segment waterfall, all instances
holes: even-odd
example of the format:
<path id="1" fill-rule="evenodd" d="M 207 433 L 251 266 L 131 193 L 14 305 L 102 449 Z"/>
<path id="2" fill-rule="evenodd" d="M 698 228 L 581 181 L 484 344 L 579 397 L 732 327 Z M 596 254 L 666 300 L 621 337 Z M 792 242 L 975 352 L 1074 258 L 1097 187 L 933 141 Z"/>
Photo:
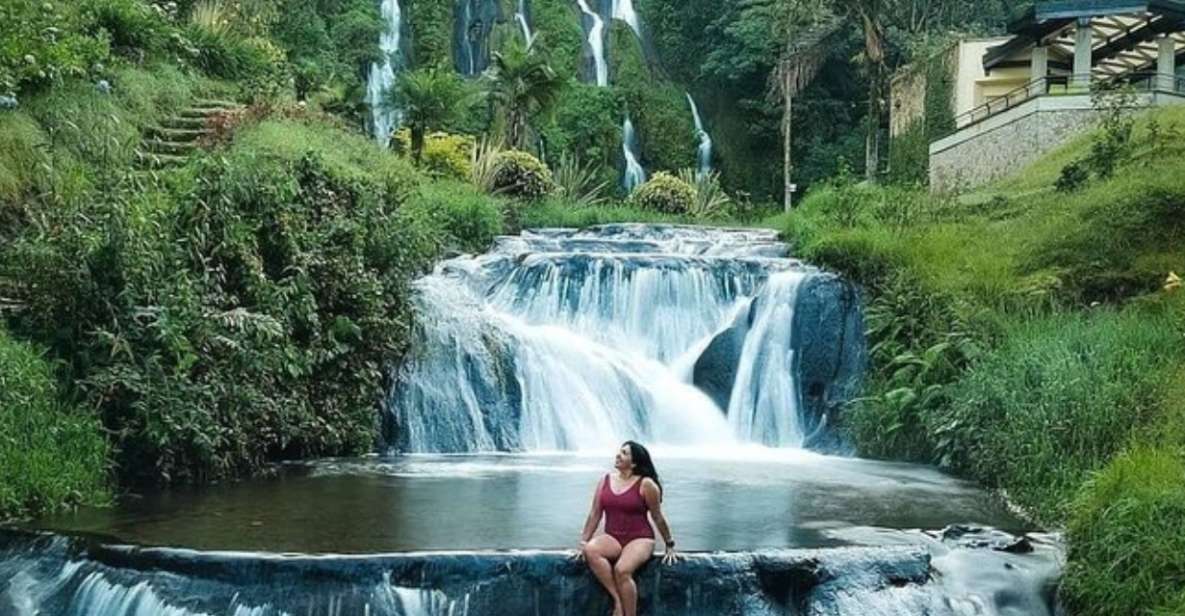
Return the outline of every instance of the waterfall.
<path id="1" fill-rule="evenodd" d="M 641 23 L 640 18 L 634 8 L 632 0 L 613 0 L 612 5 L 612 17 L 622 21 L 629 25 L 639 40 L 643 39 Z"/>
<path id="2" fill-rule="evenodd" d="M 696 104 L 690 93 L 686 94 L 693 116 L 697 139 L 699 141 L 696 154 L 697 164 L 697 178 L 702 178 L 708 175 L 711 171 L 712 148 L 713 144 L 710 136 L 706 130 Z"/>
<path id="3" fill-rule="evenodd" d="M 787 249 L 768 232 L 617 224 L 581 232 L 556 230 L 500 239 L 492 253 L 450 259 L 415 284 L 418 307 L 417 351 L 401 370 L 387 403 L 393 444 L 404 451 L 429 452 L 582 450 L 611 447 L 627 437 L 678 446 L 728 446 L 744 443 L 798 447 L 804 439 L 793 349 L 793 315 L 800 283 L 814 272 L 783 256 Z M 711 345 L 714 363 L 732 363 L 736 385 L 724 409 L 693 378 L 689 366 L 702 359 Z M 715 341 L 738 321 L 749 322 L 741 349 L 723 360 Z"/>
<path id="4" fill-rule="evenodd" d="M 647 177 L 644 169 L 639 161 L 640 149 L 635 131 L 631 120 L 627 114 L 623 124 L 623 136 L 622 147 L 626 165 L 623 177 L 623 186 L 627 193 L 632 193 L 635 189 L 646 181 Z"/>
<path id="5" fill-rule="evenodd" d="M 586 34 L 589 47 L 593 57 L 595 82 L 596 86 L 605 87 L 609 85 L 607 60 L 605 55 L 604 34 L 604 21 L 598 13 L 590 8 L 587 0 L 577 0 L 577 4 L 589 23 Z"/>
<path id="6" fill-rule="evenodd" d="M 368 78 L 367 89 L 367 103 L 371 106 L 373 135 L 378 142 L 384 146 L 388 145 L 393 131 L 402 121 L 402 112 L 396 108 L 388 107 L 385 99 L 394 86 L 397 72 L 403 69 L 405 65 L 401 48 L 402 28 L 402 12 L 398 0 L 382 0 L 381 13 L 385 26 L 380 38 L 381 62 L 372 63 Z"/>
<path id="7" fill-rule="evenodd" d="M 534 44 L 535 36 L 531 28 L 526 5 L 526 0 L 518 0 L 516 8 L 515 19 L 521 28 L 525 44 L 529 47 Z"/>

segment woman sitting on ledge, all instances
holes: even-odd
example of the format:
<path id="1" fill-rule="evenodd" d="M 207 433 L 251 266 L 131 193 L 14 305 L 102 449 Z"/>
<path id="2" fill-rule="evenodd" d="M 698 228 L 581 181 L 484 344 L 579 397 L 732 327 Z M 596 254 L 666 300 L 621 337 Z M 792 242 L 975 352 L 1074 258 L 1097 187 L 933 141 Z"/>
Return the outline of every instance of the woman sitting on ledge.
<path id="1" fill-rule="evenodd" d="M 597 485 L 581 539 L 581 554 L 596 577 L 609 593 L 614 603 L 613 616 L 635 616 L 637 611 L 637 587 L 632 574 L 652 557 L 655 545 L 655 536 L 648 514 L 663 535 L 665 544 L 664 564 L 674 563 L 677 557 L 668 524 L 661 510 L 662 487 L 648 451 L 640 444 L 628 440 L 615 456 L 615 473 L 607 474 Z M 605 520 L 605 533 L 593 538 L 603 513 Z"/>

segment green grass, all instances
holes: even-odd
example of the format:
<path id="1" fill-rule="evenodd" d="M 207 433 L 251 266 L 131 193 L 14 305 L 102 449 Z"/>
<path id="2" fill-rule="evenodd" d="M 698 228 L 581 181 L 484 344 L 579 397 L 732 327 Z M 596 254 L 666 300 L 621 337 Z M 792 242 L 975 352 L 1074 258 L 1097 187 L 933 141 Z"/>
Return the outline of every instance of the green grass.
<path id="1" fill-rule="evenodd" d="M 1082 616 L 1106 616 L 1117 614 L 1140 616 L 1180 614 L 1185 602 L 1185 535 L 1185 490 L 1181 486 L 1185 471 L 1185 458 L 1179 443 L 1176 448 L 1139 445 L 1118 457 L 1087 485 L 1073 505 L 1073 515 L 1068 531 L 1070 553 L 1062 590 L 1073 612 Z"/>
<path id="2" fill-rule="evenodd" d="M 107 477 L 107 446 L 96 418 L 62 401 L 50 365 L 31 348 L 14 341 L 0 329 L 0 520 L 57 511 L 81 504 L 103 504 L 109 500 Z"/>

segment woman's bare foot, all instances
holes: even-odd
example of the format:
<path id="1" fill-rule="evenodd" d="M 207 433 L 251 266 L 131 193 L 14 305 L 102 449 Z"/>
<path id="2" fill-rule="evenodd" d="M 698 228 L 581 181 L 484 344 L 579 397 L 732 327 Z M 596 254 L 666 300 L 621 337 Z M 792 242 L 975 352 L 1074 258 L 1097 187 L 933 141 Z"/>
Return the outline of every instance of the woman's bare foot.
<path id="1" fill-rule="evenodd" d="M 614 607 L 612 612 L 612 616 L 624 616 L 624 612 L 622 606 L 619 602 L 615 602 Z"/>

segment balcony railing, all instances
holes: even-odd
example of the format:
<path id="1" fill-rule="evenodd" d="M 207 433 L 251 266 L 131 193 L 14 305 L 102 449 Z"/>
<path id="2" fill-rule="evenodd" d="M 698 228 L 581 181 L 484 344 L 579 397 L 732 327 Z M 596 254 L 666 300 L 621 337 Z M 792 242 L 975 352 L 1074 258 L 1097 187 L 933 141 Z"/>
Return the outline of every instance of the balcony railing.
<path id="1" fill-rule="evenodd" d="M 1051 75 L 1044 78 L 1034 80 L 1026 84 L 955 117 L 955 127 L 950 134 L 1020 105 L 1025 102 L 1041 96 L 1088 94 L 1092 91 L 1092 87 L 1129 86 L 1134 92 L 1163 92 L 1185 95 L 1185 79 L 1174 75 L 1150 72 L 1119 75 L 1102 79 L 1092 75 Z"/>

